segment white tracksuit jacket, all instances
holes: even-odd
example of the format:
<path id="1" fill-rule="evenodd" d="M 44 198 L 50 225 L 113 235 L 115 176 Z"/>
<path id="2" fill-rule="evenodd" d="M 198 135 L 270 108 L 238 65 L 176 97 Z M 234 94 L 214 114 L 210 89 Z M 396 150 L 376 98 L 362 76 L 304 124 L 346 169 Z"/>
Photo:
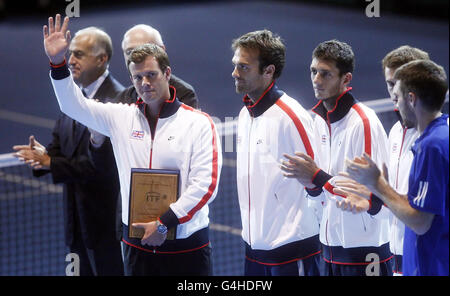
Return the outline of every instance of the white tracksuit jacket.
<path id="1" fill-rule="evenodd" d="M 389 151 L 390 157 L 388 169 L 389 179 L 390 184 L 398 193 L 407 195 L 408 189 L 409 174 L 414 156 L 411 149 L 419 134 L 416 128 L 405 128 L 399 120 L 391 129 L 389 135 Z M 398 218 L 391 214 L 390 250 L 394 255 L 403 255 L 403 242 L 405 230 L 405 225 Z"/>
<path id="2" fill-rule="evenodd" d="M 220 140 L 214 124 L 210 117 L 206 114 L 180 103 L 176 97 L 175 90 L 171 87 L 171 99 L 164 104 L 157 122 L 154 136 L 152 137 L 149 124 L 145 115 L 145 104 L 105 104 L 85 99 L 66 67 L 51 70 L 52 84 L 62 112 L 89 127 L 105 135 L 110 137 L 119 173 L 122 201 L 122 222 L 128 226 L 130 181 L 131 168 L 144 168 L 176 170 L 180 170 L 180 178 L 179 199 L 174 203 L 170 205 L 170 210 L 160 217 L 161 221 L 170 228 L 177 226 L 177 239 L 187 238 L 197 231 L 206 228 L 209 223 L 208 215 L 209 211 L 208 204 L 214 200 L 218 189 L 222 160 Z"/>
<path id="3" fill-rule="evenodd" d="M 279 165 L 284 153 L 291 155 L 298 151 L 313 155 L 312 138 L 312 119 L 308 112 L 295 100 L 278 90 L 277 86 L 272 83 L 266 91 L 256 103 L 252 104 L 248 97 L 244 97 L 244 106 L 239 115 L 237 137 L 237 185 L 241 215 L 242 227 L 242 236 L 247 245 L 247 258 L 253 259 L 260 263 L 270 263 L 274 264 L 307 256 L 320 250 L 320 244 L 318 240 L 319 227 L 318 220 L 313 208 L 309 207 L 304 188 L 297 180 L 284 177 Z M 289 251 L 289 246 L 296 245 L 295 252 Z"/>
<path id="4" fill-rule="evenodd" d="M 387 137 L 383 127 L 375 112 L 363 104 L 356 101 L 350 93 L 350 88 L 338 97 L 336 109 L 327 112 L 321 100 L 313 109 L 316 114 L 314 123 L 315 131 L 316 163 L 321 170 L 317 172 L 313 179 L 313 183 L 317 186 L 315 190 L 308 190 L 311 196 L 318 196 L 322 191 L 323 213 L 320 228 L 320 241 L 324 245 L 323 252 L 326 261 L 339 264 L 346 263 L 360 263 L 365 262 L 365 254 L 373 249 L 374 252 L 380 252 L 376 248 L 383 245 L 383 258 L 390 255 L 388 247 L 389 235 L 389 210 L 382 206 L 377 215 L 372 215 L 367 212 L 356 214 L 345 212 L 336 207 L 336 199 L 342 198 L 333 193 L 334 182 L 339 178 L 338 173 L 344 171 L 344 162 L 346 158 L 351 160 L 367 151 L 380 168 L 388 160 L 387 147 Z M 347 248 L 356 248 L 351 251 Z"/>

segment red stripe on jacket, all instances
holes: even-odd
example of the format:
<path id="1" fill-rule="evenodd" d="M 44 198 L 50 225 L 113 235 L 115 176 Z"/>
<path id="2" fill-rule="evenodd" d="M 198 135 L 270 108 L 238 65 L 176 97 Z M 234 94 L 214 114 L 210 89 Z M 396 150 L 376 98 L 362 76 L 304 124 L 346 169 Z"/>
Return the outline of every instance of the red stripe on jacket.
<path id="1" fill-rule="evenodd" d="M 367 116 L 366 115 L 362 109 L 358 104 L 356 104 L 351 107 L 358 113 L 358 114 L 361 118 L 363 122 L 364 132 L 364 150 L 370 157 L 371 155 L 371 134 L 370 123 Z"/>
<path id="2" fill-rule="evenodd" d="M 344 198 L 346 198 L 346 196 L 344 195 L 338 194 L 334 192 L 334 188 L 336 188 L 328 182 L 327 181 L 323 187 L 329 192 L 334 195 L 340 196 Z"/>
<path id="3" fill-rule="evenodd" d="M 314 158 L 314 153 L 308 137 L 305 129 L 301 121 L 290 107 L 279 99 L 279 100 L 276 101 L 276 105 L 280 107 L 291 119 L 294 123 L 298 131 L 303 143 L 307 153 L 313 160 Z"/>
<path id="4" fill-rule="evenodd" d="M 178 219 L 180 224 L 185 223 L 192 219 L 196 212 L 200 210 L 208 201 L 211 197 L 215 190 L 217 185 L 218 171 L 218 152 L 216 134 L 215 127 L 211 118 L 205 113 L 197 110 L 182 103 L 181 107 L 185 109 L 193 112 L 197 112 L 206 116 L 211 124 L 212 134 L 213 138 L 212 139 L 213 152 L 212 167 L 212 181 L 208 189 L 207 193 L 203 196 L 198 204 L 187 213 L 187 215 Z"/>

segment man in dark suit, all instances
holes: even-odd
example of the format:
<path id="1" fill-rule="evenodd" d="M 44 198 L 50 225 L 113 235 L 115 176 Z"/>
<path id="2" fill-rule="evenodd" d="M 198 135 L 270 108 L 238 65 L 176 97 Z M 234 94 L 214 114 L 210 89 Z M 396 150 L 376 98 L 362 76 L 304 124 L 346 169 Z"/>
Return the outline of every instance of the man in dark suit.
<path id="1" fill-rule="evenodd" d="M 126 65 L 128 65 L 129 56 L 132 50 L 137 47 L 147 43 L 155 44 L 161 47 L 165 50 L 166 49 L 159 32 L 152 27 L 144 24 L 139 24 L 129 29 L 124 35 L 122 43 L 122 49 Z M 172 74 L 168 84 L 172 85 L 176 90 L 176 95 L 181 102 L 194 108 L 198 108 L 199 104 L 194 88 L 186 82 Z M 116 97 L 116 101 L 118 102 L 130 104 L 131 103 L 135 103 L 138 97 L 137 93 L 133 85 L 132 85 L 123 91 Z"/>
<path id="2" fill-rule="evenodd" d="M 93 160 L 89 150 L 91 131 L 86 127 L 65 115 L 61 114 L 53 130 L 53 139 L 46 149 L 31 136 L 29 145 L 14 146 L 17 156 L 24 160 L 32 166 L 34 176 L 41 176 L 50 172 L 54 183 L 64 183 L 64 212 L 65 234 L 66 244 L 70 247 L 70 252 L 78 254 L 80 261 L 80 275 L 123 275 L 123 267 L 120 244 L 115 235 L 117 200 L 120 189 L 112 148 L 109 140 L 104 141 L 97 149 L 102 152 Z M 108 65 L 112 55 L 112 43 L 110 37 L 103 31 L 93 26 L 79 31 L 75 35 L 70 45 L 68 62 L 74 80 L 81 88 L 85 97 L 105 102 L 115 97 L 125 88 L 109 74 Z"/>

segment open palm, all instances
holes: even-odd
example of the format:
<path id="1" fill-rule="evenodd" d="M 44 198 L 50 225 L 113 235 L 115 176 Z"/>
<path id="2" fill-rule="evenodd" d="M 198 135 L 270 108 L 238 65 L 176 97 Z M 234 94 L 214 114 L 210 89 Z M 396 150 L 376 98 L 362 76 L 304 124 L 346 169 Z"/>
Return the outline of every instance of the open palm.
<path id="1" fill-rule="evenodd" d="M 45 51 L 48 57 L 53 64 L 59 64 L 64 61 L 65 55 L 69 46 L 71 37 L 70 35 L 70 31 L 66 30 L 68 29 L 69 18 L 66 16 L 61 27 L 61 15 L 57 14 L 54 22 L 51 16 L 48 21 L 48 26 L 44 25 L 43 29 L 44 45 Z"/>

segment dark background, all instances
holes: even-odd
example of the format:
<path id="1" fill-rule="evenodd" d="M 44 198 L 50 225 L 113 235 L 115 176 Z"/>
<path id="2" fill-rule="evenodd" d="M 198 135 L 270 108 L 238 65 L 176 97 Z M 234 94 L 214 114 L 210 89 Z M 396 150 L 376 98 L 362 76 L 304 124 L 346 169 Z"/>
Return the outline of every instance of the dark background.
<path id="1" fill-rule="evenodd" d="M 388 97 L 381 67 L 381 60 L 387 52 L 399 46 L 406 44 L 428 51 L 432 59 L 449 71 L 449 49 L 448 0 L 438 1 L 380 1 L 380 18 L 368 18 L 365 13 L 368 2 L 363 0 L 329 1 L 98 1 L 80 0 L 80 18 L 71 18 L 70 29 L 73 35 L 78 30 L 88 26 L 98 26 L 111 35 L 115 51 L 110 66 L 110 72 L 127 87 L 130 83 L 121 52 L 122 35 L 132 26 L 141 23 L 152 25 L 160 31 L 167 49 L 174 73 L 194 86 L 198 94 L 202 110 L 224 122 L 226 117 L 236 117 L 242 107 L 241 96 L 236 94 L 232 77 L 232 62 L 231 40 L 247 32 L 267 28 L 282 36 L 287 48 L 287 64 L 277 85 L 308 109 L 317 103 L 312 90 L 309 72 L 312 51 L 319 42 L 335 38 L 347 42 L 352 46 L 356 56 L 356 67 L 352 84 L 354 96 L 364 101 Z M 45 146 L 51 139 L 51 129 L 60 111 L 49 78 L 49 65 L 43 49 L 42 28 L 48 17 L 58 13 L 64 15 L 67 2 L 63 0 L 15 1 L 0 0 L 0 154 L 12 152 L 12 145 L 26 143 L 31 133 Z M 61 186 L 53 186 L 50 176 L 37 179 L 32 177 L 30 168 L 23 165 L 0 169 L 0 275 L 64 275 L 67 264 L 64 259 L 68 251 L 63 243 Z M 213 247 L 213 275 L 243 275 L 244 250 L 240 232 L 241 224 L 237 198 L 234 153 L 224 152 L 225 159 L 217 197 L 210 207 L 210 236 Z M 395 121 L 392 111 L 379 114 L 387 132 Z"/>
<path id="2" fill-rule="evenodd" d="M 449 59 L 448 1 L 380 1 L 380 18 L 368 18 L 365 13 L 366 1 L 136 1 L 95 1 L 80 0 L 80 17 L 71 19 L 70 28 L 72 35 L 79 29 L 89 26 L 97 26 L 109 33 L 113 41 L 114 53 L 110 66 L 111 73 L 126 86 L 130 84 L 122 56 L 120 44 L 125 31 L 135 24 L 144 23 L 152 25 L 160 31 L 168 51 L 174 73 L 194 86 L 198 94 L 202 110 L 224 121 L 226 117 L 236 117 L 241 107 L 241 96 L 234 93 L 234 85 L 231 75 L 232 69 L 230 44 L 232 39 L 250 31 L 267 28 L 281 35 L 287 47 L 287 63 L 283 74 L 278 81 L 279 86 L 307 108 L 311 108 L 315 104 L 309 76 L 309 68 L 312 50 L 320 42 L 334 38 L 345 41 L 352 46 L 356 56 L 356 68 L 352 85 L 354 94 L 363 101 L 387 97 L 380 61 L 387 52 L 403 44 L 407 44 L 427 50 L 433 59 L 448 71 Z M 47 17 L 59 13 L 65 16 L 65 6 L 70 3 L 63 0 L 17 1 L 0 0 L 1 19 L 0 24 L 0 141 L 0 154 L 10 152 L 13 144 L 26 143 L 29 135 L 34 134 L 39 141 L 45 145 L 49 142 L 52 123 L 57 117 L 59 110 L 48 76 L 48 62 L 42 46 L 42 27 L 47 21 Z M 44 123 L 36 124 L 25 120 L 29 115 L 44 119 Z"/>

